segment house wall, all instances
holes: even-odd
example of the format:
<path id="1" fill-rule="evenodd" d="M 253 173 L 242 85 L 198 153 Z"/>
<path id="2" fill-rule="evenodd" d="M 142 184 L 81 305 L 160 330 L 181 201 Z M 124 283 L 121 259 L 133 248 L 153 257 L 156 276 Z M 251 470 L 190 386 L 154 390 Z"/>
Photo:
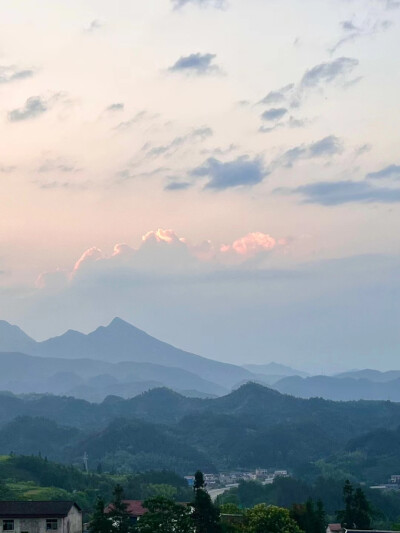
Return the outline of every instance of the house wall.
<path id="1" fill-rule="evenodd" d="M 46 518 L 34 518 L 14 519 L 14 531 L 9 531 L 4 533 L 82 533 L 82 514 L 73 506 L 66 518 L 58 518 L 58 529 L 47 531 L 46 528 L 46 519 L 55 518 L 50 515 Z M 3 533 L 3 520 L 4 519 L 0 518 L 0 533 Z"/>
<path id="2" fill-rule="evenodd" d="M 77 510 L 75 506 L 71 508 L 70 513 L 66 517 L 62 519 L 62 533 L 82 533 L 82 513 Z"/>

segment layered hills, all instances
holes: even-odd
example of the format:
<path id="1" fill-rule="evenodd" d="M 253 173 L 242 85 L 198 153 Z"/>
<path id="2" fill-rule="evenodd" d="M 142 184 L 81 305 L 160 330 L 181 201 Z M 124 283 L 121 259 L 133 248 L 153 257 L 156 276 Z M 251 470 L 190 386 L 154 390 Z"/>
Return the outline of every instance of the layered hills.
<path id="1" fill-rule="evenodd" d="M 21 398 L 8 394 L 0 397 L 0 453 L 38 453 L 62 462 L 79 464 L 84 453 L 88 452 L 90 468 L 95 469 L 100 462 L 107 471 L 133 471 L 166 468 L 185 474 L 200 466 L 207 471 L 227 469 L 266 467 L 290 469 L 296 473 L 331 467 L 372 483 L 382 482 L 400 466 L 400 459 L 390 446 L 390 439 L 397 443 L 400 421 L 400 403 L 362 401 L 354 402 L 335 402 L 319 399 L 298 399 L 253 383 L 246 385 L 223 397 L 212 399 L 188 398 L 165 388 L 150 391 L 128 400 L 112 396 L 98 404 L 72 398 L 52 396 L 30 396 Z M 384 435 L 386 446 L 380 445 L 378 437 L 380 431 Z M 359 465 L 371 463 L 372 456 L 374 469 L 363 468 Z"/>

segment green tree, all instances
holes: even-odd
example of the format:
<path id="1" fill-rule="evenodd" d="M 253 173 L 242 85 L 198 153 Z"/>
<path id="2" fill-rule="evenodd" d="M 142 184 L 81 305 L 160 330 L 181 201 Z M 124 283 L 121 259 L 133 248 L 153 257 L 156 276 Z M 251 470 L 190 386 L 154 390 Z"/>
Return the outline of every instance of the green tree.
<path id="1" fill-rule="evenodd" d="M 357 529 L 367 530 L 371 529 L 372 515 L 372 510 L 370 505 L 364 493 L 361 488 L 357 488 L 354 494 L 354 521 L 356 525 Z"/>
<path id="2" fill-rule="evenodd" d="M 259 504 L 246 512 L 245 531 L 247 533 L 301 533 L 302 531 L 296 522 L 296 521 L 291 518 L 289 510 L 275 506 L 268 506 L 265 504 Z"/>
<path id="3" fill-rule="evenodd" d="M 233 503 L 226 503 L 220 506 L 221 520 L 221 527 L 223 533 L 242 533 L 244 530 L 244 511 L 235 504 Z M 229 516 L 222 516 L 227 515 Z"/>
<path id="4" fill-rule="evenodd" d="M 343 490 L 343 498 L 345 505 L 345 509 L 338 512 L 338 518 L 341 522 L 342 526 L 348 529 L 370 529 L 371 525 L 373 512 L 370 504 L 361 488 L 357 488 L 355 491 L 349 480 L 346 480 Z"/>
<path id="5" fill-rule="evenodd" d="M 167 498 L 166 499 L 175 501 L 177 493 L 177 488 L 167 484 L 157 484 L 149 483 L 142 488 L 142 492 L 144 493 L 145 499 L 151 499 L 159 497 Z"/>
<path id="6" fill-rule="evenodd" d="M 204 477 L 201 471 L 197 471 L 195 474 L 194 489 L 194 500 L 192 504 L 193 509 L 192 518 L 195 528 L 195 533 L 220 533 L 221 529 L 220 522 L 220 513 L 218 508 L 213 504 L 209 495 L 205 488 Z"/>
<path id="7" fill-rule="evenodd" d="M 118 533 L 128 533 L 132 530 L 131 520 L 130 516 L 127 510 L 127 506 L 124 500 L 124 492 L 122 486 L 118 484 L 115 487 L 113 493 L 113 499 L 111 505 L 111 509 L 109 515 L 112 521 L 113 532 Z"/>
<path id="8" fill-rule="evenodd" d="M 167 498 L 160 496 L 143 501 L 144 507 L 149 511 L 137 522 L 136 531 L 139 533 L 194 533 L 194 525 L 191 516 L 191 511 L 189 507 L 182 504 L 178 504 Z"/>
<path id="9" fill-rule="evenodd" d="M 308 499 L 305 504 L 294 504 L 290 511 L 290 515 L 297 523 L 301 529 L 307 533 L 325 533 L 326 529 L 326 520 L 325 513 L 322 502 L 318 500 L 316 508 L 312 499 Z"/>
<path id="10" fill-rule="evenodd" d="M 103 498 L 98 498 L 96 503 L 95 510 L 91 518 L 89 526 L 89 533 L 112 533 L 112 521 L 110 517 L 105 513 L 105 504 Z"/>
<path id="11" fill-rule="evenodd" d="M 341 521 L 342 526 L 346 527 L 348 529 L 353 529 L 355 528 L 354 497 L 354 490 L 352 484 L 347 479 L 343 488 L 343 498 L 345 505 L 344 511 L 339 512 L 338 517 Z"/>

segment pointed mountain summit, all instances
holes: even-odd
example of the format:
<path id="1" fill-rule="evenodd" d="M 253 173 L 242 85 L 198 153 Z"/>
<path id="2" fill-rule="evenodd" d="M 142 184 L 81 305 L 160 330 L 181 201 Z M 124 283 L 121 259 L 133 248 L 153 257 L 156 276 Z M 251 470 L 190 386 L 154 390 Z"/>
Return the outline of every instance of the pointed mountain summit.
<path id="1" fill-rule="evenodd" d="M 107 327 L 102 326 L 87 335 L 71 330 L 60 336 L 35 344 L 33 354 L 41 356 L 74 359 L 93 359 L 115 363 L 128 361 L 152 363 L 169 367 L 177 367 L 198 375 L 202 378 L 229 388 L 241 381 L 250 380 L 254 377 L 248 370 L 238 366 L 216 361 L 184 351 L 153 337 L 125 321 L 119 318 L 114 318 Z"/>
<path id="2" fill-rule="evenodd" d="M 36 342 L 19 328 L 18 326 L 11 324 L 4 320 L 0 320 L 0 352 L 19 352 L 30 353 L 30 351 L 34 349 Z"/>

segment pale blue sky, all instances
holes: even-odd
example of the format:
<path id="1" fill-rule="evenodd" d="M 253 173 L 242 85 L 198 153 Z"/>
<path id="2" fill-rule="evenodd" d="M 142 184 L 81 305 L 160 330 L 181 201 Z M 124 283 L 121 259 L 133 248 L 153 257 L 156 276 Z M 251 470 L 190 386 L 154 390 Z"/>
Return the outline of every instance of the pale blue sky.
<path id="1" fill-rule="evenodd" d="M 400 119 L 399 93 L 400 3 L 395 0 L 239 0 L 214 1 L 107 0 L 3 0 L 0 11 L 0 317 L 19 324 L 39 339 L 72 327 L 86 331 L 119 315 L 153 334 L 192 351 L 235 362 L 275 360 L 315 368 L 366 366 L 395 367 L 399 346 L 398 320 L 400 195 L 399 127 Z"/>

